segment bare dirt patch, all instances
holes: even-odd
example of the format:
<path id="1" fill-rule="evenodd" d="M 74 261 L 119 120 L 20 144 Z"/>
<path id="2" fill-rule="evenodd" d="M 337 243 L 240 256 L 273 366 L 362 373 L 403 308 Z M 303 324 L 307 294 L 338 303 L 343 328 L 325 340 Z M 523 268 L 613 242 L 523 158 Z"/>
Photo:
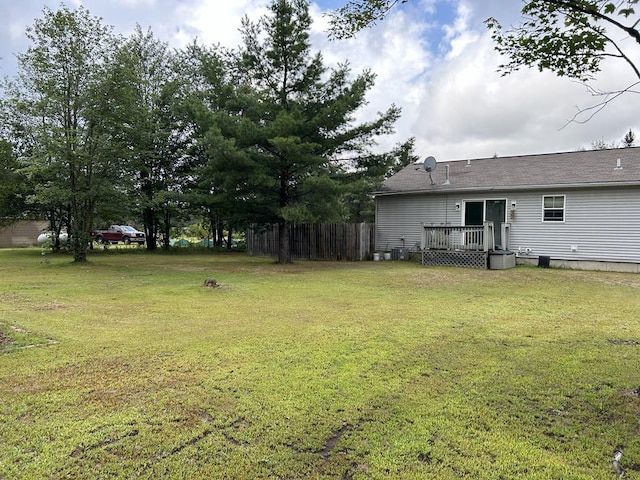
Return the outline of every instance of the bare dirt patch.
<path id="1" fill-rule="evenodd" d="M 640 342 L 637 341 L 632 339 L 611 339 L 607 342 L 612 345 L 627 346 L 639 346 Z"/>
<path id="2" fill-rule="evenodd" d="M 0 352 L 8 352 L 17 349 L 28 348 L 32 348 L 40 346 L 55 344 L 58 342 L 55 340 L 38 335 L 16 326 L 3 324 L 0 323 Z"/>

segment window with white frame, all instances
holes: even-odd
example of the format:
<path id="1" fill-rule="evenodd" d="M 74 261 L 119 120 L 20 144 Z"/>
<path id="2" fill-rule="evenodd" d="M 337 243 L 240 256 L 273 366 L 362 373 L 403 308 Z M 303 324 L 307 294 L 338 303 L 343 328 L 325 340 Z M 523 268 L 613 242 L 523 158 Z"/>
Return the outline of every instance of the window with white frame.
<path id="1" fill-rule="evenodd" d="M 543 222 L 564 222 L 565 218 L 565 195 L 551 195 L 547 196 L 543 196 Z"/>

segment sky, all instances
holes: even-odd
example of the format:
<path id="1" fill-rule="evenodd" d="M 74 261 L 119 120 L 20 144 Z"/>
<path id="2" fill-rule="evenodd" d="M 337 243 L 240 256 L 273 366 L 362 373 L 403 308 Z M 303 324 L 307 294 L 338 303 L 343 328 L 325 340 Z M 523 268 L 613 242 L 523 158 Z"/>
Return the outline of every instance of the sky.
<path id="1" fill-rule="evenodd" d="M 504 60 L 496 53 L 484 20 L 494 16 L 506 27 L 519 22 L 522 3 L 516 0 L 411 0 L 395 10 L 383 21 L 348 40 L 329 40 L 327 11 L 340 7 L 347 0 L 316 0 L 311 3 L 313 22 L 311 37 L 313 52 L 321 51 L 326 67 L 349 61 L 354 75 L 368 69 L 376 74 L 376 84 L 369 92 L 367 105 L 357 113 L 357 121 L 367 121 L 393 104 L 403 109 L 395 133 L 378 139 L 377 151 L 385 151 L 411 137 L 416 139 L 416 152 L 420 157 L 433 156 L 440 161 L 572 151 L 593 148 L 594 141 L 619 145 L 629 129 L 635 132 L 640 146 L 640 95 L 629 93 L 611 103 L 586 123 L 571 121 L 577 112 L 599 102 L 583 84 L 545 72 L 528 69 L 503 77 L 496 69 Z M 81 4 L 117 33 L 129 35 L 138 23 L 173 48 L 181 48 L 195 39 L 206 45 L 218 44 L 233 48 L 242 43 L 238 28 L 244 14 L 255 20 L 267 12 L 268 0 L 68 0 L 64 2 L 44 0 L 0 0 L 0 75 L 12 78 L 16 72 L 15 54 L 25 52 L 29 44 L 24 30 L 41 16 L 45 6 L 55 10 L 63 3 L 71 9 Z M 619 89 L 632 83 L 629 66 L 611 61 L 591 86 L 604 92 Z"/>

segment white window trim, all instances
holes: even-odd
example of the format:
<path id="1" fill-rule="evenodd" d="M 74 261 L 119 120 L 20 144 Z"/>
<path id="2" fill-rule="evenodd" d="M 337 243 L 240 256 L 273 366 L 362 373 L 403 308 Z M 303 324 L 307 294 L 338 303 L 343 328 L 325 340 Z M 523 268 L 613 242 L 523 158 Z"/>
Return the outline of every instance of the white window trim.
<path id="1" fill-rule="evenodd" d="M 542 223 L 547 224 L 558 224 L 565 223 L 566 219 L 566 212 L 567 208 L 566 201 L 566 194 L 549 194 L 547 195 L 542 195 L 541 215 L 541 219 Z M 562 211 L 563 215 L 562 220 L 545 220 L 545 210 L 547 210 L 544 205 L 546 197 L 562 197 L 563 201 Z"/>

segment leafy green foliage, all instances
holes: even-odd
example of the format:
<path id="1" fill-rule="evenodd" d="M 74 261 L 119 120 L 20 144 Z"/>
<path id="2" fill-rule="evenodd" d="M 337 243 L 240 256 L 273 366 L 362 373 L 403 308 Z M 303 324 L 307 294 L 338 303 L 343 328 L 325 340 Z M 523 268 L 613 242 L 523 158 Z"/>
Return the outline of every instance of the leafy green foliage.
<path id="1" fill-rule="evenodd" d="M 372 26 L 378 21 L 382 20 L 393 7 L 399 3 L 405 3 L 409 0 L 348 0 L 344 6 L 329 14 L 330 22 L 330 36 L 336 39 L 341 39 L 354 37 L 359 31 Z"/>
<path id="2" fill-rule="evenodd" d="M 359 157 L 348 163 L 345 175 L 345 190 L 341 196 L 343 209 L 342 220 L 346 222 L 366 222 L 373 223 L 375 219 L 375 204 L 372 193 L 380 188 L 384 179 L 392 175 L 410 163 L 415 162 L 418 158 L 415 154 L 414 147 L 415 139 L 411 137 L 408 141 L 397 145 L 392 151 L 382 154 L 372 154 L 367 156 Z"/>
<path id="3" fill-rule="evenodd" d="M 86 262 L 90 230 L 113 223 L 144 223 L 149 249 L 154 250 L 161 235 L 168 249 L 171 227 L 182 221 L 206 220 L 218 240 L 245 227 L 277 223 L 284 232 L 290 222 L 336 221 L 369 218 L 372 212 L 369 194 L 391 170 L 410 158 L 406 144 L 384 154 L 371 153 L 378 136 L 390 133 L 401 112 L 396 106 L 357 126 L 354 119 L 375 79 L 369 70 L 353 76 L 347 63 L 330 70 L 324 67 L 321 54 L 311 54 L 309 2 L 303 0 L 273 0 L 269 14 L 254 24 L 245 18 L 241 26 L 245 44 L 236 51 L 190 45 L 185 51 L 174 53 L 139 26 L 129 38 L 116 37 L 83 7 L 73 10 L 63 6 L 55 12 L 47 8 L 26 34 L 33 44 L 19 58 L 19 77 L 5 85 L 8 95 L 2 106 L 3 134 L 8 142 L 2 165 L 20 191 L 3 187 L 0 198 L 20 199 L 14 206 L 24 213 L 28 207 L 50 221 L 51 231 L 69 230 L 74 262 Z M 281 235 L 280 262 L 290 262 L 287 235 Z"/>
<path id="4" fill-rule="evenodd" d="M 608 57 L 615 57 L 624 60 L 640 80 L 640 74 L 633 57 L 625 54 L 623 43 L 617 43 L 612 32 L 621 33 L 640 43 L 640 32 L 636 29 L 637 21 L 635 7 L 639 0 L 625 0 L 616 4 L 594 0 L 528 0 L 522 10 L 524 21 L 503 34 L 501 24 L 494 18 L 489 18 L 486 23 L 496 44 L 496 49 L 508 58 L 508 62 L 500 66 L 501 73 L 508 74 L 524 67 L 537 67 L 540 71 L 549 70 L 560 76 L 565 76 L 582 81 L 591 80 L 601 69 L 601 62 Z M 628 25 L 624 25 L 623 20 L 632 20 Z"/>
<path id="5" fill-rule="evenodd" d="M 26 214 L 29 210 L 26 204 L 26 198 L 28 194 L 28 188 L 26 176 L 19 171 L 19 165 L 11 144 L 0 137 L 0 225 L 9 222 Z"/>
<path id="6" fill-rule="evenodd" d="M 125 174 L 120 177 L 120 184 L 129 201 L 120 203 L 143 219 L 147 241 L 147 248 L 154 250 L 157 246 L 158 235 L 169 231 L 171 218 L 179 208 L 177 202 L 181 192 L 182 173 L 189 168 L 185 164 L 185 148 L 189 138 L 185 131 L 185 123 L 178 112 L 178 105 L 183 99 L 181 92 L 182 83 L 180 79 L 178 57 L 169 51 L 167 45 L 155 39 L 151 31 L 144 32 L 138 25 L 135 32 L 121 44 L 108 68 L 109 84 L 113 90 L 110 96 L 112 100 L 103 113 L 112 128 L 114 140 L 118 141 L 121 147 L 120 156 Z M 110 224 L 126 217 L 120 212 L 119 216 L 109 218 L 108 214 L 103 216 L 104 224 Z"/>
<path id="7" fill-rule="evenodd" d="M 104 58 L 109 58 L 111 43 L 110 29 L 101 25 L 100 20 L 81 7 L 73 11 L 63 6 L 56 12 L 45 7 L 42 18 L 36 19 L 33 26 L 27 29 L 27 37 L 32 43 L 25 53 L 18 55 L 19 71 L 17 81 L 10 84 L 8 104 L 15 109 L 12 115 L 15 120 L 13 138 L 25 137 L 29 147 L 20 151 L 27 165 L 26 171 L 37 188 L 32 201 L 41 205 L 48 212 L 63 212 L 70 225 L 74 262 L 84 262 L 97 198 L 105 188 L 110 189 L 113 169 L 110 136 L 101 128 L 100 117 L 96 115 L 96 104 L 109 100 L 98 95 Z"/>

